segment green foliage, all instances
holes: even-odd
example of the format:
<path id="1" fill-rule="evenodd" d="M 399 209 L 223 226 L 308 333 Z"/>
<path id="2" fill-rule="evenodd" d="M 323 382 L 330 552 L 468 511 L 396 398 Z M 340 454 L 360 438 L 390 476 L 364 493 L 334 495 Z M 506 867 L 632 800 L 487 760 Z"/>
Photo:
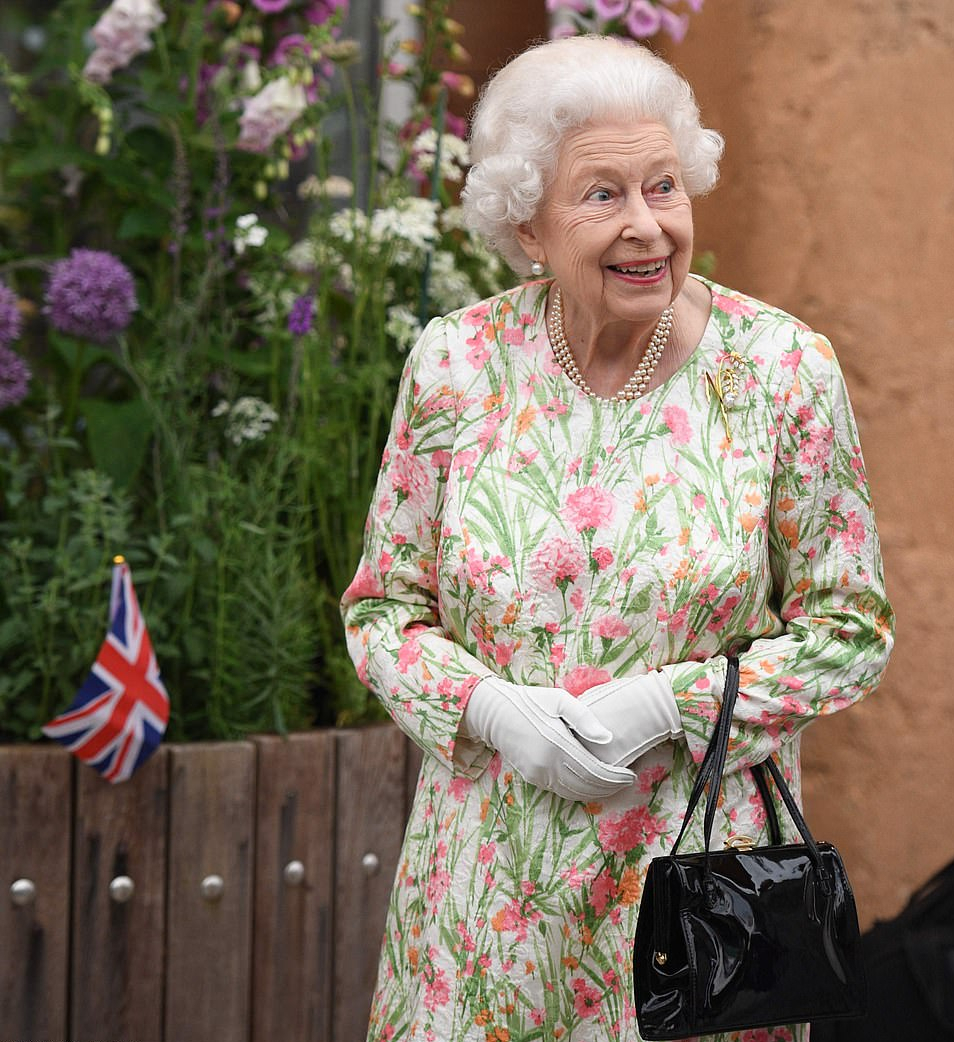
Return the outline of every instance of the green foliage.
<path id="1" fill-rule="evenodd" d="M 411 118 L 400 126 L 381 125 L 375 86 L 353 79 L 354 48 L 328 24 L 305 29 L 309 52 L 291 50 L 277 66 L 267 63 L 281 22 L 249 5 L 164 2 L 166 21 L 152 33 L 154 46 L 102 85 L 83 77 L 84 37 L 96 17 L 88 0 L 62 0 L 48 18 L 49 44 L 34 68 L 0 71 L 16 120 L 0 155 L 0 276 L 17 291 L 28 319 L 21 350 L 34 371 L 29 397 L 0 413 L 0 740 L 37 738 L 43 724 L 67 705 L 89 669 L 106 629 L 111 557 L 127 557 L 172 707 L 169 737 L 193 740 L 368 720 L 381 712 L 357 681 L 345 648 L 337 601 L 354 572 L 404 353 L 427 319 L 502 288 L 510 276 L 461 226 L 454 199 L 464 157 L 460 141 L 444 132 L 447 83 L 467 90 L 467 78 L 443 74 L 438 63 L 459 52 L 458 26 L 446 17 L 447 0 L 433 0 L 419 8 L 420 36 L 413 46 L 388 37 L 381 64 L 406 91 Z M 112 252 L 134 273 L 139 307 L 125 334 L 103 345 L 56 332 L 42 310 L 47 265 L 77 245 Z M 239 113 L 252 94 L 247 79 L 305 84 L 338 61 L 332 81 L 321 80 L 290 129 L 260 151 L 240 147 Z M 351 154 L 336 155 L 323 123 L 336 110 L 347 113 Z M 259 48 L 255 70 L 247 67 L 249 48 Z"/>

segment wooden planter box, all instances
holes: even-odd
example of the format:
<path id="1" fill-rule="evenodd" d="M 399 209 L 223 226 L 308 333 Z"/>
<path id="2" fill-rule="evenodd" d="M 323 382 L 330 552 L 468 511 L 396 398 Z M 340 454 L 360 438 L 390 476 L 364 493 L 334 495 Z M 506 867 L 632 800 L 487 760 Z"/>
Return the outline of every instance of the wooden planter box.
<path id="1" fill-rule="evenodd" d="M 108 1039 L 135 1042 L 360 1042 L 364 1037 L 387 901 L 421 756 L 395 727 L 388 725 L 363 729 L 318 731 L 238 742 L 162 746 L 129 782 L 111 786 L 57 745 L 0 746 L 0 1038 L 80 1042 Z"/>

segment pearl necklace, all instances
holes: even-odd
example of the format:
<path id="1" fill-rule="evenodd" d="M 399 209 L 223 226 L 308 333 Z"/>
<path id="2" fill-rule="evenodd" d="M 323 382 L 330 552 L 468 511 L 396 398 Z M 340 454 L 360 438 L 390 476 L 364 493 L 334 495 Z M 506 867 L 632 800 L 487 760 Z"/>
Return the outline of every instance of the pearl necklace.
<path id="1" fill-rule="evenodd" d="M 641 361 L 624 386 L 611 397 L 606 398 L 594 392 L 583 376 L 568 343 L 564 326 L 561 291 L 557 285 L 554 293 L 548 330 L 556 360 L 568 378 L 589 396 L 612 402 L 621 401 L 631 401 L 641 396 L 647 389 L 668 342 L 672 326 L 674 309 L 671 305 L 663 311 Z"/>

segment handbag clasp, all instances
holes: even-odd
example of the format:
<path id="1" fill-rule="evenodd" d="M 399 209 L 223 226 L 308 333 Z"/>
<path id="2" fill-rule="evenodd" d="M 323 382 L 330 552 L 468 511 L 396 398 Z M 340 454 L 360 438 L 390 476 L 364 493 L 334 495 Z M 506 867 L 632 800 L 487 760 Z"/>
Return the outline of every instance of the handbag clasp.
<path id="1" fill-rule="evenodd" d="M 755 846 L 756 842 L 754 838 L 745 835 L 737 834 L 732 834 L 725 840 L 725 848 L 743 852 L 752 850 Z"/>

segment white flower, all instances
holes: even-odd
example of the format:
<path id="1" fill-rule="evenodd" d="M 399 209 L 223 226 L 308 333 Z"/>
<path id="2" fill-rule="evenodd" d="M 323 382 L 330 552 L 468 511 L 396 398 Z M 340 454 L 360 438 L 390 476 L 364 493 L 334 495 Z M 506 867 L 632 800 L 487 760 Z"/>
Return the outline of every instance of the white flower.
<path id="1" fill-rule="evenodd" d="M 333 175 L 323 180 L 318 179 L 315 175 L 310 175 L 298 185 L 298 194 L 301 199 L 317 198 L 340 199 L 350 199 L 354 194 L 354 186 L 350 179 L 339 175 Z"/>
<path id="2" fill-rule="evenodd" d="M 434 253 L 431 263 L 429 287 L 430 298 L 439 314 L 456 310 L 471 302 L 479 296 L 468 276 L 457 268 L 454 255 L 447 251 L 439 250 Z"/>
<path id="3" fill-rule="evenodd" d="M 239 255 L 243 254 L 247 247 L 260 247 L 266 241 L 269 230 L 260 224 L 257 214 L 249 213 L 236 218 L 236 231 L 233 241 L 235 252 Z"/>
<path id="4" fill-rule="evenodd" d="M 408 351 L 416 342 L 422 333 L 422 326 L 410 308 L 405 305 L 397 305 L 388 309 L 385 327 L 385 332 L 396 341 L 400 351 Z"/>
<path id="5" fill-rule="evenodd" d="M 463 207 L 459 206 L 449 206 L 443 210 L 440 216 L 440 221 L 442 229 L 447 232 L 456 231 L 468 231 L 468 225 L 467 225 Z"/>
<path id="6" fill-rule="evenodd" d="M 264 438 L 278 418 L 278 413 L 267 403 L 258 397 L 242 396 L 230 405 L 227 401 L 220 401 L 212 411 L 214 417 L 227 416 L 225 436 L 237 446 L 246 441 L 258 441 Z"/>
<path id="7" fill-rule="evenodd" d="M 393 262 L 407 265 L 429 249 L 438 237 L 437 216 L 439 205 L 435 200 L 410 197 L 401 200 L 393 206 L 375 211 L 372 216 L 370 229 L 372 240 L 389 248 L 392 252 Z"/>
<path id="8" fill-rule="evenodd" d="M 259 63 L 253 59 L 249 59 L 244 65 L 241 72 L 240 83 L 243 93 L 252 94 L 256 92 L 261 88 L 262 82 L 261 69 Z"/>
<path id="9" fill-rule="evenodd" d="M 244 108 L 239 120 L 240 132 L 238 147 L 251 152 L 264 152 L 268 150 L 276 138 L 287 131 L 308 105 L 304 87 L 297 83 L 293 84 L 287 76 L 281 76 L 265 85 L 257 94 L 243 100 Z"/>
<path id="10" fill-rule="evenodd" d="M 440 174 L 443 179 L 457 182 L 462 180 L 464 171 L 470 164 L 468 144 L 456 135 L 445 133 L 440 136 Z M 428 128 L 415 139 L 412 148 L 416 165 L 423 172 L 428 173 L 433 169 L 438 143 L 437 131 L 433 128 Z"/>
<path id="11" fill-rule="evenodd" d="M 332 235 L 344 243 L 354 242 L 355 236 L 366 231 L 369 223 L 367 216 L 361 209 L 350 208 L 339 211 L 332 215 L 328 223 L 328 228 Z"/>

